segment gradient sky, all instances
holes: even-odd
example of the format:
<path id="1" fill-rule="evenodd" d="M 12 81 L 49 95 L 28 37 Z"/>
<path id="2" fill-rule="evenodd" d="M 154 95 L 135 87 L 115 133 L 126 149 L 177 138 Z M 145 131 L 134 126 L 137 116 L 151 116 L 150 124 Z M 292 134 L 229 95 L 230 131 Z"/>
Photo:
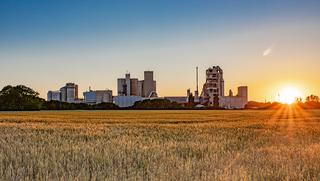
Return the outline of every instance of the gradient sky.
<path id="1" fill-rule="evenodd" d="M 279 0 L 258 1 L 252 0 L 245 1 L 183 0 L 107 1 L 57 0 L 52 1 L 32 0 L 28 1 L 4 0 L 0 2 L 0 86 L 23 84 L 39 92 L 44 99 L 48 90 L 58 90 L 68 82 L 73 82 L 79 85 L 79 96 L 91 86 L 92 90 L 111 89 L 115 96 L 117 91 L 117 78 L 122 78 L 128 70 L 133 78 L 143 79 L 143 71 L 148 70 L 154 71 L 154 78 L 157 82 L 157 93 L 161 96 L 186 96 L 187 88 L 196 89 L 195 67 L 199 67 L 199 90 L 205 81 L 205 70 L 211 66 L 219 65 L 224 70 L 225 94 L 231 88 L 236 95 L 238 86 L 247 85 L 249 90 L 249 100 L 260 101 L 275 101 L 277 93 L 283 87 L 292 86 L 298 89 L 306 96 L 313 94 L 320 96 L 320 0 L 311 1 Z"/>

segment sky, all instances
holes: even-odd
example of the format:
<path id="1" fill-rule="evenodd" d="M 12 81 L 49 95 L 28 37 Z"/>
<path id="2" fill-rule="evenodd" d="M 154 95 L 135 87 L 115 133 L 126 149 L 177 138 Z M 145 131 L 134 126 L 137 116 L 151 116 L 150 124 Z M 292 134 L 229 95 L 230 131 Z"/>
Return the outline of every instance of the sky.
<path id="1" fill-rule="evenodd" d="M 149 70 L 154 72 L 154 78 L 157 82 L 157 92 L 159 96 L 186 96 L 187 89 L 196 90 L 196 67 L 199 67 L 199 92 L 205 80 L 205 70 L 210 67 L 219 65 L 223 70 L 225 83 L 225 95 L 232 89 L 235 95 L 239 86 L 248 86 L 248 101 L 275 101 L 280 89 L 290 86 L 301 91 L 303 98 L 311 94 L 320 95 L 320 1 L 316 0 L 274 0 L 262 1 L 248 0 L 240 1 L 192 0 L 98 1 L 70 0 L 2 0 L 0 4 L 0 87 L 22 84 L 32 88 L 40 93 L 40 97 L 45 98 L 48 90 L 58 90 L 68 82 L 73 82 L 79 85 L 79 96 L 89 89 L 98 90 L 113 89 L 113 95 L 117 96 L 117 78 L 123 78 L 127 70 L 133 78 L 143 79 L 144 71 Z"/>

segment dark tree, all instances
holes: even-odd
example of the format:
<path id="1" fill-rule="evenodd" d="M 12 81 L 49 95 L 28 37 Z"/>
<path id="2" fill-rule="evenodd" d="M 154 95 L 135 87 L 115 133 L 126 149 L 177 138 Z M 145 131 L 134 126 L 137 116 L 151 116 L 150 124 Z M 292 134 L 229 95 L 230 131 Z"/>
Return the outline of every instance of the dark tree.
<path id="1" fill-rule="evenodd" d="M 319 100 L 320 100 L 318 96 L 311 94 L 311 95 L 306 97 L 306 102 L 319 102 Z"/>
<path id="2" fill-rule="evenodd" d="M 302 98 L 300 97 L 295 97 L 295 99 L 294 103 L 297 104 L 302 104 Z"/>
<path id="3" fill-rule="evenodd" d="M 154 100 L 149 100 L 139 101 L 135 102 L 134 105 L 127 109 L 136 109 L 145 110 L 150 109 L 154 110 L 165 109 L 181 109 L 183 108 L 182 105 L 174 101 L 173 102 L 169 102 L 171 101 L 167 99 L 152 99 Z"/>
<path id="4" fill-rule="evenodd" d="M 39 97 L 38 98 L 39 93 L 30 88 L 23 85 L 19 85 L 15 86 L 7 85 L 0 92 L 0 109 L 5 110 L 40 110 L 42 101 Z"/>

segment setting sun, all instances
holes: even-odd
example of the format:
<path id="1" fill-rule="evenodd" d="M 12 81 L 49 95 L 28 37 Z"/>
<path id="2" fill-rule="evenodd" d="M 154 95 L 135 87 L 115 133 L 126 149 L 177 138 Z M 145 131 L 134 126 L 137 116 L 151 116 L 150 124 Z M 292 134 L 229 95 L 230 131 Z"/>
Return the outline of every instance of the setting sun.
<path id="1" fill-rule="evenodd" d="M 290 104 L 294 102 L 296 96 L 297 97 L 303 97 L 302 92 L 297 89 L 293 87 L 284 87 L 286 88 L 282 88 L 279 92 L 279 96 L 280 100 L 281 103 L 285 103 Z"/>

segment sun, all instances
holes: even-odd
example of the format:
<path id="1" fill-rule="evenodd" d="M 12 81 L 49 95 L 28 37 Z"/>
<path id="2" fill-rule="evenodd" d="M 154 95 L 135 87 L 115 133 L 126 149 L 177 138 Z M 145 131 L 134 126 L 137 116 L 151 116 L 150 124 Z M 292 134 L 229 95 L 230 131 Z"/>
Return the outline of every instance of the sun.
<path id="1" fill-rule="evenodd" d="M 290 104 L 294 102 L 296 97 L 301 97 L 303 96 L 301 92 L 297 89 L 293 87 L 284 87 L 286 88 L 282 88 L 279 92 L 279 96 L 280 100 L 281 103 L 285 103 Z"/>

